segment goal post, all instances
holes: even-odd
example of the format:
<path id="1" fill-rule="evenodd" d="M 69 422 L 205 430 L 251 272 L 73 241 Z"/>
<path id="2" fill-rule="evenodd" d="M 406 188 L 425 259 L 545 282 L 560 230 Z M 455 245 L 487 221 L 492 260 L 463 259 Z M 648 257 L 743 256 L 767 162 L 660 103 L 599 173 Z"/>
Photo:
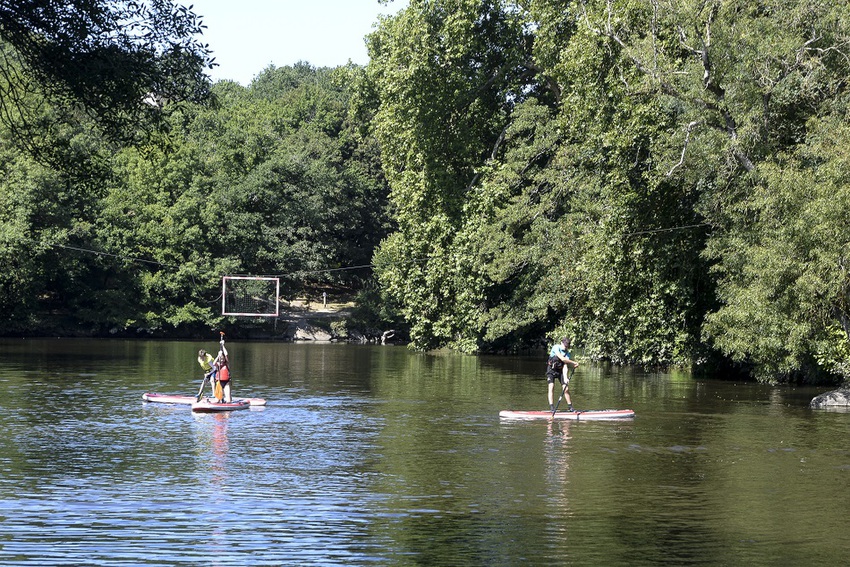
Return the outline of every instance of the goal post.
<path id="1" fill-rule="evenodd" d="M 262 317 L 279 317 L 279 297 L 280 285 L 279 278 L 275 277 L 247 276 L 223 276 L 222 283 L 222 315 L 227 316 Z"/>

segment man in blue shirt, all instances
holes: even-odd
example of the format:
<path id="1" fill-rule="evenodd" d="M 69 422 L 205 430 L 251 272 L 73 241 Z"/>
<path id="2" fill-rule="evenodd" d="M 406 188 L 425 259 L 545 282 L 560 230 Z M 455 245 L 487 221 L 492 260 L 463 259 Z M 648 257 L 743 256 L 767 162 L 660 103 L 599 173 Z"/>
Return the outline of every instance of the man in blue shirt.
<path id="1" fill-rule="evenodd" d="M 571 402 L 571 398 L 569 392 L 569 369 L 578 367 L 578 363 L 571 359 L 571 355 L 569 351 L 571 343 L 571 339 L 564 337 L 560 343 L 556 343 L 552 348 L 550 352 L 547 367 L 548 398 L 550 411 L 555 411 L 555 406 L 553 400 L 554 383 L 557 378 L 562 386 L 562 392 L 568 405 L 568 411 L 574 411 Z"/>

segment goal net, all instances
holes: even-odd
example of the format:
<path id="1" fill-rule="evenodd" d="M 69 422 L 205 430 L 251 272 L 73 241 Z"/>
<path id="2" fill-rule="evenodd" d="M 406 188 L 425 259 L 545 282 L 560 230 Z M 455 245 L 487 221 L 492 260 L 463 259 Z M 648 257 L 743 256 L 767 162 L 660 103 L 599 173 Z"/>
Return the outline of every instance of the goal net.
<path id="1" fill-rule="evenodd" d="M 222 286 L 222 315 L 235 316 L 279 317 L 279 278 L 273 277 L 243 276 L 224 276 Z"/>

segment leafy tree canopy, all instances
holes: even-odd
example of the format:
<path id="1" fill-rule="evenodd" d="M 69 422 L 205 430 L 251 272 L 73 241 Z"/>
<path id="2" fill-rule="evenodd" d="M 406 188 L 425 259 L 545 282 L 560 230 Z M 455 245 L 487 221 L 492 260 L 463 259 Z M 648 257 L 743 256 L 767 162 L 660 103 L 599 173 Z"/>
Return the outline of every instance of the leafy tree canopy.
<path id="1" fill-rule="evenodd" d="M 385 21 L 369 39 L 372 127 L 380 142 L 399 228 L 382 243 L 375 258 L 383 289 L 408 317 L 416 348 L 450 345 L 469 351 L 525 346 L 568 333 L 594 358 L 647 365 L 700 364 L 721 354 L 769 381 L 848 377 L 848 291 L 846 218 L 840 205 L 847 186 L 842 172 L 850 33 L 850 9 L 843 3 L 785 2 L 550 0 L 511 1 L 411 0 L 408 9 Z"/>
<path id="2" fill-rule="evenodd" d="M 72 116 L 82 107 L 111 141 L 134 142 L 167 125 L 165 117 L 179 101 L 199 102 L 208 98 L 210 83 L 203 70 L 213 64 L 208 48 L 198 39 L 204 27 L 197 16 L 184 6 L 167 0 L 130 1 L 80 0 L 62 1 L 39 0 L 0 2 L 0 118 L 10 127 L 17 143 L 44 158 L 60 161 L 52 154 L 49 141 L 41 142 L 45 125 L 57 121 L 57 115 Z"/>
<path id="3" fill-rule="evenodd" d="M 0 125 L 0 282 L 0 307 L 12 316 L 6 332 L 138 333 L 180 336 L 221 325 L 221 275 L 281 275 L 283 298 L 322 289 L 350 293 L 368 281 L 373 248 L 389 231 L 387 192 L 381 173 L 378 146 L 349 120 L 351 92 L 362 78 L 363 68 L 316 69 L 303 63 L 294 67 L 268 68 L 248 88 L 226 81 L 212 86 L 219 105 L 183 104 L 168 113 L 169 144 L 114 149 L 101 137 L 76 133 L 72 138 L 83 158 L 113 150 L 100 174 L 78 179 L 39 163 L 7 142 L 11 134 Z"/>

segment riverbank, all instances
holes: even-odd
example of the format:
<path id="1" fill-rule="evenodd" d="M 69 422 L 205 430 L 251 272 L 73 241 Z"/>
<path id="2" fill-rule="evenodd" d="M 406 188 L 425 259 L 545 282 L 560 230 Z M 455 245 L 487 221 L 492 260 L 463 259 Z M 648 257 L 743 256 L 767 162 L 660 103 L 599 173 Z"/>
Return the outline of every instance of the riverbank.
<path id="1" fill-rule="evenodd" d="M 275 323 L 276 329 L 284 325 L 280 337 L 286 340 L 322 341 L 343 340 L 352 340 L 349 336 L 348 325 L 354 306 L 354 302 L 340 303 L 319 303 L 304 299 L 297 299 L 286 303 L 281 308 L 281 312 Z M 361 340 L 358 335 L 355 340 Z"/>
<path id="2" fill-rule="evenodd" d="M 356 319 L 357 305 L 352 301 L 312 301 L 306 297 L 281 302 L 280 313 L 278 317 L 226 317 L 215 329 L 202 325 L 184 325 L 175 329 L 152 329 L 139 327 L 119 328 L 97 328 L 81 324 L 72 315 L 57 313 L 27 330 L 11 328 L 0 329 L 0 336 L 38 338 L 54 337 L 75 338 L 117 338 L 194 339 L 224 330 L 232 338 L 284 341 L 342 341 L 362 343 L 399 342 L 403 339 L 402 335 L 387 329 L 373 328 Z"/>

